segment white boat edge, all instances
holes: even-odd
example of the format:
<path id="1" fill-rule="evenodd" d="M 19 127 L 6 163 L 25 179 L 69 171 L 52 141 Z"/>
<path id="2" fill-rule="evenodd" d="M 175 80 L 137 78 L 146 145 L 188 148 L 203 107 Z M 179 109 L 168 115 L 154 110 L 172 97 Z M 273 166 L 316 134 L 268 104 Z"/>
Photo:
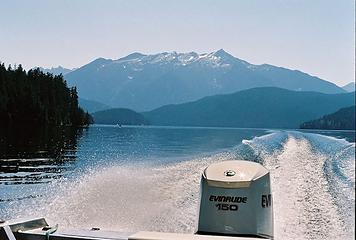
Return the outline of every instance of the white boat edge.
<path id="1" fill-rule="evenodd" d="M 13 221 L 7 221 L 1 224 L 0 225 L 0 240 L 48 240 L 46 239 L 54 240 L 214 240 L 212 239 L 221 240 L 245 240 L 262 239 L 259 237 L 253 237 L 227 236 L 209 235 L 191 234 L 171 233 L 157 232 L 141 231 L 132 233 L 128 232 L 107 231 L 98 229 L 99 228 L 76 230 L 69 230 L 58 228 L 54 233 L 50 233 L 52 228 L 49 228 L 45 218 L 38 218 L 34 219 L 20 219 Z"/>
<path id="2" fill-rule="evenodd" d="M 237 160 L 214 163 L 205 169 L 202 175 L 200 187 L 200 196 L 199 217 L 197 233 L 195 234 L 168 233 L 143 231 L 126 233 L 111 231 L 104 231 L 94 227 L 86 230 L 70 230 L 62 229 L 57 225 L 53 226 L 49 226 L 45 218 L 29 219 L 22 219 L 11 221 L 3 221 L 0 225 L 0 240 L 101 240 L 210 240 L 214 239 L 219 240 L 232 240 L 273 239 L 273 209 L 269 171 L 260 164 L 252 161 Z"/>

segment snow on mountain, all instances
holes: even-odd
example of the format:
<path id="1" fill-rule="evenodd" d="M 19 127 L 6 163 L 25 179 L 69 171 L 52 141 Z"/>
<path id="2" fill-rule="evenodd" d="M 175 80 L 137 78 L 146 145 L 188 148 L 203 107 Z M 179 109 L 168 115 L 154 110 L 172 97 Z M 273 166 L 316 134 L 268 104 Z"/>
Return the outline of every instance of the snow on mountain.
<path id="1" fill-rule="evenodd" d="M 139 53 L 133 53 L 129 55 L 115 60 L 99 58 L 67 74 L 65 78 L 71 86 L 76 86 L 80 97 L 101 102 L 114 107 L 127 107 L 138 111 L 149 110 L 167 104 L 174 104 L 193 101 L 206 96 L 230 93 L 249 88 L 269 86 L 301 91 L 315 91 L 327 93 L 340 93 L 345 91 L 334 84 L 302 72 L 265 64 L 261 65 L 255 65 L 235 57 L 221 49 L 215 52 L 199 54 L 194 52 L 183 53 L 169 52 L 148 55 Z"/>
<path id="2" fill-rule="evenodd" d="M 122 58 L 106 63 L 111 64 L 113 63 L 118 64 L 122 64 L 124 63 L 132 65 L 160 64 L 173 64 L 177 66 L 184 66 L 198 62 L 204 64 L 209 64 L 213 67 L 224 67 L 229 66 L 228 62 L 232 60 L 233 61 L 240 61 L 245 64 L 249 64 L 246 62 L 238 59 L 229 54 L 222 49 L 218 50 L 218 51 L 210 53 L 198 54 L 194 52 L 185 53 L 169 52 L 165 52 L 157 54 L 151 55 L 146 55 L 138 53 L 134 53 Z"/>
<path id="3" fill-rule="evenodd" d="M 47 73 L 51 73 L 55 75 L 59 75 L 60 74 L 64 75 L 76 69 L 71 69 L 65 68 L 61 66 L 59 66 L 57 67 L 48 68 L 38 67 L 41 71 Z M 37 68 L 36 66 L 35 68 Z"/>
<path id="4" fill-rule="evenodd" d="M 350 92 L 354 92 L 355 90 L 355 85 L 356 87 L 355 82 L 351 82 L 342 87 L 345 91 Z"/>

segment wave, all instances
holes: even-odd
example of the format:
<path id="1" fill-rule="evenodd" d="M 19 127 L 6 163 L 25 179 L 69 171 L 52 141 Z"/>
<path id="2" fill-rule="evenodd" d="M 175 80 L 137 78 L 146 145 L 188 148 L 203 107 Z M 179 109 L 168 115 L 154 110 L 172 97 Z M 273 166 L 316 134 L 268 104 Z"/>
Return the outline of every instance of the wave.
<path id="1" fill-rule="evenodd" d="M 172 232 L 192 233 L 196 230 L 199 199 L 199 183 L 203 169 L 214 162 L 236 159 L 248 159 L 262 163 L 270 170 L 273 190 L 275 218 L 275 239 L 352 239 L 354 235 L 354 200 L 355 172 L 354 173 L 355 144 L 343 140 L 316 134 L 293 131 L 273 131 L 266 135 L 243 141 L 230 151 L 174 163 L 170 161 L 166 164 L 158 164 L 143 162 L 93 168 L 76 179 L 58 180 L 48 185 L 43 198 L 16 202 L 11 205 L 9 211 L 15 217 L 42 216 L 48 217 L 52 223 L 57 223 L 64 228 L 97 228 L 131 232 L 142 230 Z"/>
<path id="2" fill-rule="evenodd" d="M 275 231 L 276 239 L 353 239 L 355 222 L 354 190 L 355 180 L 354 173 L 355 144 L 345 140 L 321 135 L 294 131 L 272 133 L 243 142 L 253 150 L 256 156 L 261 156 L 259 160 L 271 171 L 275 213 Z"/>
<path id="3" fill-rule="evenodd" d="M 57 223 L 64 228 L 84 228 L 99 227 L 103 229 L 131 232 L 142 230 L 191 233 L 195 231 L 197 216 L 199 193 L 199 184 L 202 171 L 208 165 L 214 162 L 235 158 L 231 153 L 222 153 L 207 157 L 193 159 L 175 164 L 159 165 L 144 163 L 138 163 L 107 167 L 99 169 L 95 168 L 89 171 L 75 181 L 69 181 L 63 180 L 55 182 L 48 186 L 46 198 L 23 202 L 15 202 L 10 212 L 17 217 L 34 216 L 45 216 L 53 223 Z M 36 208 L 29 208 L 29 206 L 36 206 Z"/>

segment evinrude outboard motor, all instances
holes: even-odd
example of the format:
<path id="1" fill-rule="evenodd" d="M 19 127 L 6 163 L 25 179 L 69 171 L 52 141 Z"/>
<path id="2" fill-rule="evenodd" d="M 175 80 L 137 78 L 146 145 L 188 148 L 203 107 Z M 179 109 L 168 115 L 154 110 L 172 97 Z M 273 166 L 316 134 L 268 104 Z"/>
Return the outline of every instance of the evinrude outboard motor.
<path id="1" fill-rule="evenodd" d="M 270 182 L 270 175 L 268 170 L 261 165 L 257 163 L 249 161 L 239 161 L 235 160 L 216 163 L 212 164 L 204 170 L 201 181 L 201 195 L 199 217 L 198 230 L 197 234 L 209 234 L 239 236 L 255 236 L 273 239 L 273 209 Z"/>

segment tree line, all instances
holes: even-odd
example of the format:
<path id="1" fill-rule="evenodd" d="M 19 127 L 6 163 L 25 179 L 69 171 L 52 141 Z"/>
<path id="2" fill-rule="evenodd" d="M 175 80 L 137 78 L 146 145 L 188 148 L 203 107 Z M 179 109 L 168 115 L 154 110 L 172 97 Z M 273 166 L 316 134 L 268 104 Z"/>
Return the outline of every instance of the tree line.
<path id="1" fill-rule="evenodd" d="M 320 129 L 341 130 L 355 130 L 355 105 L 350 107 L 344 108 L 342 108 L 336 112 L 328 115 L 326 115 L 318 119 L 306 122 L 301 124 L 299 128 L 306 129 Z"/>
<path id="2" fill-rule="evenodd" d="M 30 70 L 27 72 L 20 66 L 12 68 L 10 64 L 6 69 L 4 63 L 0 63 L 0 122 L 1 126 L 15 126 L 18 124 L 29 124 L 37 126 L 82 126 L 90 124 L 93 121 L 91 115 L 81 109 L 78 104 L 78 97 L 76 87 L 69 88 L 62 75 L 56 75 L 42 72 L 39 68 Z"/>

